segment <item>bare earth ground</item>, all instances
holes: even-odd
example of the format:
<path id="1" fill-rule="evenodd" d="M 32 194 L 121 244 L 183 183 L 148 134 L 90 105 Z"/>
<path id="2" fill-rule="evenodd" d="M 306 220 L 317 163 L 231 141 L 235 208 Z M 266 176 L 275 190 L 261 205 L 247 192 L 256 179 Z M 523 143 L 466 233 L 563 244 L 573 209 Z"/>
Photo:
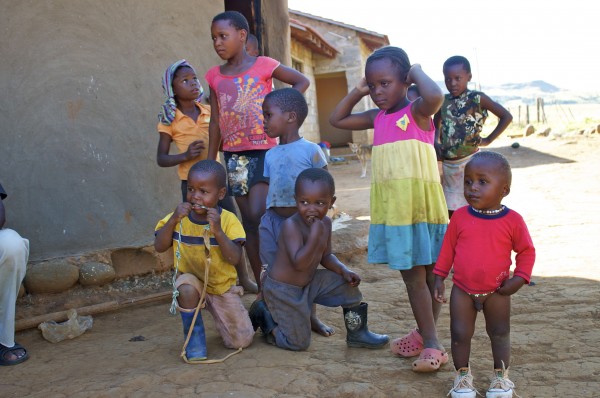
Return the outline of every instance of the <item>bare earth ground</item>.
<path id="1" fill-rule="evenodd" d="M 348 349 L 345 343 L 345 332 L 340 309 L 318 308 L 321 318 L 336 327 L 337 333 L 328 339 L 314 334 L 312 344 L 307 352 L 289 352 L 269 345 L 257 334 L 252 346 L 219 365 L 187 365 L 178 357 L 183 339 L 179 317 L 168 314 L 168 303 L 164 302 L 95 316 L 93 328 L 78 338 L 55 344 L 45 341 L 36 329 L 18 333 L 17 338 L 30 351 L 31 359 L 20 366 L 0 369 L 0 397 L 152 397 L 175 396 L 226 397 L 445 397 L 454 375 L 451 362 L 435 374 L 416 374 L 411 371 L 411 360 L 396 358 L 387 350 Z M 520 139 L 521 147 L 513 150 L 507 137 L 497 140 L 492 148 L 506 155 L 513 166 L 513 188 L 505 203 L 521 213 L 528 222 L 538 253 L 534 274 L 535 286 L 526 286 L 513 298 L 511 376 L 521 397 L 599 397 L 600 393 L 600 273 L 596 260 L 600 238 L 600 215 L 597 204 L 599 196 L 600 136 L 551 138 L 531 137 Z M 362 290 L 370 306 L 369 323 L 372 330 L 399 337 L 415 326 L 400 275 L 383 265 L 368 265 L 362 252 L 348 262 L 363 277 Z M 329 167 L 336 178 L 339 208 L 354 217 L 368 216 L 369 179 L 360 179 L 360 165 L 352 159 L 349 164 Z M 473 344 L 472 365 L 476 387 L 485 392 L 492 363 L 489 343 L 481 315 Z M 220 358 L 230 352 L 221 345 L 209 315 L 205 315 L 210 358 Z M 448 307 L 444 307 L 439 324 L 439 334 L 446 347 L 450 345 Z M 254 296 L 245 294 L 244 302 L 249 307 Z M 133 336 L 143 335 L 146 341 L 129 341 Z"/>

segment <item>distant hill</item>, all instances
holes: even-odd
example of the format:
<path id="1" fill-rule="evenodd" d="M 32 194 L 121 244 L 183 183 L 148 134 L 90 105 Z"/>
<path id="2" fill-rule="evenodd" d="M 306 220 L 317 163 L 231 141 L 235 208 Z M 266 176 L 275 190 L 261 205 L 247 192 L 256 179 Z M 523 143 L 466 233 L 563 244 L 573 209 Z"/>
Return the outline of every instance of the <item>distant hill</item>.
<path id="1" fill-rule="evenodd" d="M 587 93 L 562 89 L 547 82 L 540 80 L 520 83 L 507 83 L 493 86 L 484 85 L 480 89 L 496 101 L 504 105 L 521 104 L 535 104 L 536 98 L 541 97 L 546 104 L 566 104 L 589 103 L 600 103 L 600 93 Z M 448 93 L 444 82 L 437 81 L 436 83 L 441 87 L 444 93 Z M 478 89 L 475 82 L 469 85 L 469 89 Z"/>

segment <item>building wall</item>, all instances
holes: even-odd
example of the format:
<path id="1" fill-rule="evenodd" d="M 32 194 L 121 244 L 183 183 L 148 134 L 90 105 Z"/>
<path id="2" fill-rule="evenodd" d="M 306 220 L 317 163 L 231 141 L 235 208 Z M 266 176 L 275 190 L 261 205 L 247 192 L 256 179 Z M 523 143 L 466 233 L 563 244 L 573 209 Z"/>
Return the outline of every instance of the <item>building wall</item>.
<path id="1" fill-rule="evenodd" d="M 103 249 L 144 245 L 153 241 L 153 232 L 157 221 L 175 208 L 180 200 L 180 185 L 175 168 L 159 168 L 156 163 L 158 136 L 156 131 L 157 115 L 164 100 L 161 87 L 161 78 L 166 66 L 184 57 L 195 67 L 207 93 L 208 89 L 203 77 L 209 67 L 223 63 L 213 50 L 210 35 L 210 23 L 214 15 L 224 10 L 223 1 L 209 0 L 139 1 L 135 0 L 21 1 L 1 0 L 0 24 L 2 28 L 0 78 L 0 181 L 10 195 L 4 202 L 7 212 L 7 227 L 15 229 L 31 241 L 31 260 L 73 255 Z M 269 52 L 280 55 L 282 45 L 273 39 L 269 44 Z M 267 8 L 263 13 L 263 20 L 281 20 L 281 15 L 272 16 Z M 282 1 L 283 6 L 270 8 L 283 9 L 287 19 L 287 1 Z"/>
<path id="2" fill-rule="evenodd" d="M 317 103 L 316 86 L 314 72 L 313 54 L 312 51 L 296 40 L 292 39 L 291 42 L 291 57 L 302 64 L 302 73 L 310 80 L 310 86 L 304 94 L 307 102 L 309 111 L 308 115 L 301 128 L 300 132 L 303 137 L 310 141 L 317 143 L 321 141 L 319 130 Z"/>
<path id="3" fill-rule="evenodd" d="M 316 54 L 313 56 L 314 76 L 332 74 L 340 72 L 345 72 L 348 89 L 348 91 L 352 90 L 364 75 L 364 66 L 367 58 L 371 52 L 364 44 L 355 30 L 334 24 L 329 23 L 302 16 L 297 14 L 292 14 L 292 18 L 310 26 L 317 31 L 331 44 L 336 48 L 339 52 L 335 58 L 331 59 Z M 372 143 L 372 130 L 364 130 L 352 132 L 353 141 L 361 143 Z M 354 108 L 354 112 L 361 112 L 375 107 L 369 97 L 364 97 Z"/>

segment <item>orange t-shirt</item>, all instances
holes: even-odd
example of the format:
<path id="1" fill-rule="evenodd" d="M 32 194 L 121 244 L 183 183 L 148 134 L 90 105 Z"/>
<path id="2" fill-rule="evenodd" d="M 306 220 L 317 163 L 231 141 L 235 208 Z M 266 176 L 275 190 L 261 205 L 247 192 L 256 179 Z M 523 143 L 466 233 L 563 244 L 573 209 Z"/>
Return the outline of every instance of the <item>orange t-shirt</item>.
<path id="1" fill-rule="evenodd" d="M 197 158 L 178 164 L 178 175 L 181 180 L 187 180 L 188 172 L 192 165 L 199 161 L 207 158 L 209 138 L 208 128 L 210 119 L 210 106 L 195 102 L 201 112 L 196 121 L 185 115 L 177 108 L 175 118 L 169 127 L 159 122 L 157 126 L 158 133 L 162 132 L 168 134 L 172 139 L 181 153 L 186 151 L 192 142 L 198 140 L 203 140 L 206 148 Z"/>

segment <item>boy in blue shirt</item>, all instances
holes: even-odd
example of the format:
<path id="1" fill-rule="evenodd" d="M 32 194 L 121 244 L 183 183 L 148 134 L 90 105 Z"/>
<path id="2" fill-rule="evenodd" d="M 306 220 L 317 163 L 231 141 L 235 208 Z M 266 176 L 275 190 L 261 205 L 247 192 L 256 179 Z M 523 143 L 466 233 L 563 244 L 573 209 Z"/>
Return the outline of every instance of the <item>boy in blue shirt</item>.
<path id="1" fill-rule="evenodd" d="M 265 156 L 264 176 L 269 178 L 269 187 L 266 202 L 266 211 L 259 226 L 260 248 L 260 254 L 263 268 L 269 267 L 273 263 L 277 251 L 278 239 L 282 222 L 297 212 L 296 202 L 294 196 L 294 187 L 297 176 L 304 170 L 310 168 L 327 168 L 327 162 L 326 157 L 318 145 L 307 140 L 300 136 L 299 131 L 308 113 L 308 108 L 305 98 L 301 93 L 294 89 L 284 88 L 272 92 L 267 95 L 263 103 L 263 112 L 265 133 L 271 138 L 279 138 L 279 145 L 270 149 Z M 334 329 L 322 323 L 316 316 L 316 305 L 312 305 L 311 324 L 312 330 L 326 337 L 330 336 L 334 333 Z"/>

